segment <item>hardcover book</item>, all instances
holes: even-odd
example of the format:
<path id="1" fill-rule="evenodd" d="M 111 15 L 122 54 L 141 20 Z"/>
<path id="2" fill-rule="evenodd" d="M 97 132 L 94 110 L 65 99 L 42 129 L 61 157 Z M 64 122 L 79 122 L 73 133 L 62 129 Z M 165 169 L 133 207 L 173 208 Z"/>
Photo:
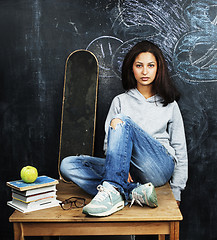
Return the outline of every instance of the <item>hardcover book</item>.
<path id="1" fill-rule="evenodd" d="M 28 190 L 24 191 L 20 191 L 16 189 L 12 188 L 12 193 L 16 193 L 26 197 L 31 196 L 36 194 L 40 194 L 53 191 L 57 192 L 56 191 L 56 185 L 50 185 L 48 186 L 42 187 Z"/>
<path id="2" fill-rule="evenodd" d="M 49 198 L 53 197 L 57 198 L 56 191 L 49 191 L 51 192 L 40 193 L 28 196 L 25 196 L 16 192 L 12 192 L 12 198 L 23 202 L 25 203 L 29 203 Z"/>
<path id="3" fill-rule="evenodd" d="M 12 188 L 16 189 L 20 191 L 25 191 L 27 190 L 39 188 L 51 185 L 55 185 L 59 183 L 58 180 L 52 178 L 47 176 L 39 176 L 36 180 L 35 182 L 31 183 L 26 183 L 22 180 L 13 181 L 9 182 L 7 182 L 7 186 L 8 186 Z"/>
<path id="4" fill-rule="evenodd" d="M 28 204 L 24 203 L 15 199 L 12 200 L 7 202 L 7 205 L 21 212 L 25 213 L 34 211 L 48 208 L 52 207 L 59 206 L 59 201 L 54 198 L 49 198 L 51 199 L 41 200 Z"/>

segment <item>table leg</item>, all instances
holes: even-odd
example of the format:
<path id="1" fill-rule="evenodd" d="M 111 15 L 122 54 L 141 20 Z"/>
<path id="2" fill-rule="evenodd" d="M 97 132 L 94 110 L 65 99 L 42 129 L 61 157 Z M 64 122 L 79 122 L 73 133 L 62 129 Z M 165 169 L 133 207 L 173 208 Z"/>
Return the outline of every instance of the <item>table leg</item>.
<path id="1" fill-rule="evenodd" d="M 175 222 L 174 225 L 175 225 L 174 228 L 175 240 L 179 240 L 179 222 Z"/>
<path id="2" fill-rule="evenodd" d="M 170 227 L 170 240 L 179 240 L 179 222 L 177 221 L 175 222 L 171 222 Z"/>
<path id="3" fill-rule="evenodd" d="M 24 240 L 23 232 L 23 228 L 22 223 L 19 223 L 15 222 L 14 224 L 13 222 L 14 234 L 14 240 Z"/>
<path id="4" fill-rule="evenodd" d="M 165 235 L 158 235 L 158 240 L 165 240 Z"/>

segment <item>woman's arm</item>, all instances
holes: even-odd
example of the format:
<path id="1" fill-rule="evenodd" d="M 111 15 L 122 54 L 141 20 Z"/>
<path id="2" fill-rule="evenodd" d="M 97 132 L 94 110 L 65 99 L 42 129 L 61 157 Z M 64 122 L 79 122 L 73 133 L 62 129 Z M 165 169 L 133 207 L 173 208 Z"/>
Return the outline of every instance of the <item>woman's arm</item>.
<path id="1" fill-rule="evenodd" d="M 187 181 L 188 175 L 188 162 L 187 151 L 185 135 L 184 126 L 182 116 L 177 103 L 175 101 L 174 105 L 172 118 L 170 124 L 169 122 L 168 130 L 170 137 L 170 143 L 174 150 L 175 150 L 175 154 L 177 161 L 172 178 L 171 179 L 170 184 L 174 194 L 176 200 L 180 201 L 181 199 L 181 190 L 184 190 Z"/>

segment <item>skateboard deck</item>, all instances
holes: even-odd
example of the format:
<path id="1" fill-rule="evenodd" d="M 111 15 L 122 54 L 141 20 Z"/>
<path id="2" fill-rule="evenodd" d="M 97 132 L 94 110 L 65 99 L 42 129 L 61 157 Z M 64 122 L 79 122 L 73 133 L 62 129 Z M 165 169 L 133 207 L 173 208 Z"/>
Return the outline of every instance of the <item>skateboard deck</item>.
<path id="1" fill-rule="evenodd" d="M 59 158 L 58 165 L 59 167 L 62 159 L 68 156 L 73 156 L 82 154 L 89 155 L 93 155 L 94 153 L 95 130 L 96 120 L 97 97 L 98 87 L 98 77 L 99 71 L 98 62 L 94 54 L 86 50 L 77 50 L 69 55 L 66 61 L 65 70 L 63 94 L 62 108 L 61 125 L 60 135 Z"/>

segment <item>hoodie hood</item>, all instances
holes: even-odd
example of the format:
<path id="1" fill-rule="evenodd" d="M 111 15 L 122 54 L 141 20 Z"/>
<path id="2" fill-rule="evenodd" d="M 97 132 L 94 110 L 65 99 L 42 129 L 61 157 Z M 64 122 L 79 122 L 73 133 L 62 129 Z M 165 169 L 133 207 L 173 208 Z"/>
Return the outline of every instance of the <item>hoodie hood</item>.
<path id="1" fill-rule="evenodd" d="M 147 99 L 139 92 L 137 88 L 133 89 L 132 89 L 127 92 L 126 93 L 132 97 L 140 101 L 144 101 L 152 103 L 160 102 L 161 103 L 163 102 L 163 98 L 160 95 L 156 94 L 151 97 L 150 97 Z"/>

